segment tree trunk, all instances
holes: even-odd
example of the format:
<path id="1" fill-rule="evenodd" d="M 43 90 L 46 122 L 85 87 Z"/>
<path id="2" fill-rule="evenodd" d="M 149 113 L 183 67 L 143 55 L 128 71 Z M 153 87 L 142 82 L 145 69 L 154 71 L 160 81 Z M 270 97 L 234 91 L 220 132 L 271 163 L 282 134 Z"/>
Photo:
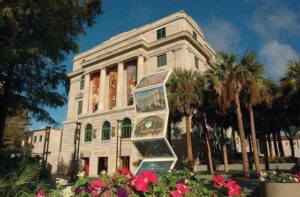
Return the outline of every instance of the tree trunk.
<path id="1" fill-rule="evenodd" d="M 208 137 L 208 132 L 204 123 L 205 138 L 207 149 L 208 163 L 210 174 L 212 175 L 214 174 L 213 163 L 210 144 Z"/>
<path id="2" fill-rule="evenodd" d="M 256 142 L 257 142 L 255 127 L 255 122 L 254 118 L 253 109 L 251 105 L 250 104 L 248 111 L 249 109 L 250 123 L 251 131 L 251 135 L 253 147 L 253 153 L 255 165 L 256 173 L 259 174 L 261 170 L 259 158 L 258 147 Z"/>
<path id="3" fill-rule="evenodd" d="M 293 140 L 292 138 L 288 138 L 289 140 L 290 147 L 291 151 L 291 156 L 293 160 L 294 162 L 295 160 L 295 152 Z"/>
<path id="4" fill-rule="evenodd" d="M 272 132 L 273 139 L 272 137 L 274 146 L 275 154 L 277 156 L 279 156 L 279 153 L 277 144 L 277 140 L 275 139 L 277 139 L 276 134 L 276 132 Z"/>
<path id="5" fill-rule="evenodd" d="M 221 132 L 222 144 L 223 155 L 224 165 L 224 171 L 227 172 L 228 172 L 228 160 L 227 147 L 225 141 L 224 132 L 225 132 L 223 128 L 221 128 Z"/>
<path id="6" fill-rule="evenodd" d="M 264 156 L 265 166 L 265 170 L 270 170 L 269 163 L 268 157 L 269 159 L 268 153 L 267 142 L 267 138 L 265 134 L 262 138 L 263 143 L 264 147 Z"/>
<path id="7" fill-rule="evenodd" d="M 193 158 L 192 145 L 191 138 L 190 121 L 190 117 L 187 115 L 185 115 L 186 128 L 186 132 L 187 148 L 188 164 L 188 169 L 192 171 L 193 173 Z"/>
<path id="8" fill-rule="evenodd" d="M 278 145 L 280 156 L 285 156 L 285 155 L 282 142 L 280 131 L 277 131 L 277 137 Z"/>
<path id="9" fill-rule="evenodd" d="M 244 130 L 243 125 L 242 116 L 238 94 L 235 95 L 236 111 L 237 116 L 239 131 L 240 135 L 241 147 L 243 163 L 243 168 L 244 176 L 246 177 L 250 177 L 249 164 L 247 152 L 246 146 L 246 142 Z"/>
<path id="10" fill-rule="evenodd" d="M 268 133 L 267 136 L 268 146 L 269 150 L 269 154 L 271 157 L 272 159 L 274 156 L 274 155 L 272 143 L 270 133 Z"/>
<path id="11" fill-rule="evenodd" d="M 235 136 L 235 132 L 232 128 L 232 133 L 234 148 L 234 155 L 235 157 L 237 152 L 236 143 Z"/>

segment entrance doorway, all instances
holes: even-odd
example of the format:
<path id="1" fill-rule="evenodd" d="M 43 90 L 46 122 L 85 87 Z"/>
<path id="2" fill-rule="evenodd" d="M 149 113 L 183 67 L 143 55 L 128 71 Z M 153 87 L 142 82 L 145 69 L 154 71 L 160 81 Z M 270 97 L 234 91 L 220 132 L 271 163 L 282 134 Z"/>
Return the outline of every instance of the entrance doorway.
<path id="1" fill-rule="evenodd" d="M 100 172 L 102 171 L 106 171 L 107 173 L 108 167 L 108 157 L 99 157 L 98 160 L 98 174 L 102 173 Z"/>
<path id="2" fill-rule="evenodd" d="M 89 158 L 82 158 L 84 162 L 83 169 L 83 170 L 88 177 L 89 173 Z"/>
<path id="3" fill-rule="evenodd" d="M 121 162 L 122 168 L 126 168 L 130 170 L 130 157 L 128 156 L 122 156 L 121 158 Z"/>

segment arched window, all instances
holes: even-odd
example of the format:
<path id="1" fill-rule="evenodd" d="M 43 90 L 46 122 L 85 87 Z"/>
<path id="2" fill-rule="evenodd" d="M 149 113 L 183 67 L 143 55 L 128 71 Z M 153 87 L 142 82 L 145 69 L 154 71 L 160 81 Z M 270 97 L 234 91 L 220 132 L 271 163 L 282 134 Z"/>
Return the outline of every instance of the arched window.
<path id="1" fill-rule="evenodd" d="M 92 141 L 92 125 L 91 124 L 87 124 L 85 130 L 84 140 L 85 142 L 89 142 Z"/>
<path id="2" fill-rule="evenodd" d="M 122 138 L 131 138 L 131 132 L 132 128 L 131 121 L 129 118 L 125 118 L 122 122 Z"/>
<path id="3" fill-rule="evenodd" d="M 107 121 L 106 120 L 103 124 L 102 129 L 102 140 L 110 140 L 111 126 L 111 124 Z"/>

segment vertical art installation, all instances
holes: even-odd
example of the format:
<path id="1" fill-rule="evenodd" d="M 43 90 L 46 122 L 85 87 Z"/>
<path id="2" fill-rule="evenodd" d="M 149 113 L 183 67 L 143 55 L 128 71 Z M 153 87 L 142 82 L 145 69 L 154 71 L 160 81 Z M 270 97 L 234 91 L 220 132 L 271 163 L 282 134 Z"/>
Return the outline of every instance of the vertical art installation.
<path id="1" fill-rule="evenodd" d="M 117 82 L 117 72 L 115 67 L 113 70 L 112 68 L 110 72 L 109 73 L 109 109 L 111 109 L 116 106 L 116 98 Z"/>
<path id="2" fill-rule="evenodd" d="M 100 72 L 96 72 L 98 73 L 94 73 L 92 76 L 93 87 L 92 89 L 93 93 L 92 98 L 92 111 L 94 112 L 98 110 L 98 104 L 99 96 L 99 92 L 100 76 Z"/>
<path id="3" fill-rule="evenodd" d="M 132 61 L 134 62 L 130 62 L 130 63 L 127 67 L 127 104 L 128 106 L 133 105 L 133 99 L 134 89 L 136 85 L 136 76 L 137 72 L 136 61 Z"/>
<path id="4" fill-rule="evenodd" d="M 165 85 L 171 73 L 171 70 L 165 70 L 142 78 L 139 82 L 134 92 L 134 97 L 137 116 L 136 117 L 132 137 L 132 142 L 143 157 L 143 159 L 136 172 L 136 175 L 140 174 L 143 170 L 147 169 L 157 171 L 165 171 L 173 168 L 177 160 L 176 156 L 166 137 L 169 111 L 166 89 Z"/>

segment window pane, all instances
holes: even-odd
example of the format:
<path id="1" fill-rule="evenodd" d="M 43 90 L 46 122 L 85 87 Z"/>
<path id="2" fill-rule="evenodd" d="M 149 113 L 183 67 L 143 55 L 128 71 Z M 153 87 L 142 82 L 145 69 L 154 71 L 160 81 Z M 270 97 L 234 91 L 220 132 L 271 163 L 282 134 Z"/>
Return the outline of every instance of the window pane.
<path id="1" fill-rule="evenodd" d="M 86 142 L 92 141 L 92 125 L 90 124 L 89 123 L 86 127 L 85 131 L 85 135 L 84 140 Z"/>
<path id="2" fill-rule="evenodd" d="M 195 31 L 193 31 L 193 36 L 196 40 L 197 39 L 197 35 Z"/>
<path id="3" fill-rule="evenodd" d="M 79 116 L 82 112 L 82 101 L 79 101 L 78 104 L 78 114 Z"/>
<path id="4" fill-rule="evenodd" d="M 158 29 L 157 32 L 157 39 L 160 39 L 165 37 L 166 35 L 166 31 L 165 26 L 164 28 Z"/>
<path id="5" fill-rule="evenodd" d="M 194 58 L 195 62 L 195 68 L 199 69 L 199 59 L 196 57 Z"/>
<path id="6" fill-rule="evenodd" d="M 122 138 L 131 138 L 131 129 L 132 131 L 131 124 L 131 120 L 127 118 L 126 117 L 123 121 L 122 126 Z"/>
<path id="7" fill-rule="evenodd" d="M 167 64 L 166 55 L 167 54 L 164 54 L 157 56 L 157 65 L 158 67 L 163 66 Z"/>
<path id="8" fill-rule="evenodd" d="M 110 136 L 111 126 L 109 122 L 107 121 L 105 121 L 102 128 L 102 140 L 110 140 Z"/>

